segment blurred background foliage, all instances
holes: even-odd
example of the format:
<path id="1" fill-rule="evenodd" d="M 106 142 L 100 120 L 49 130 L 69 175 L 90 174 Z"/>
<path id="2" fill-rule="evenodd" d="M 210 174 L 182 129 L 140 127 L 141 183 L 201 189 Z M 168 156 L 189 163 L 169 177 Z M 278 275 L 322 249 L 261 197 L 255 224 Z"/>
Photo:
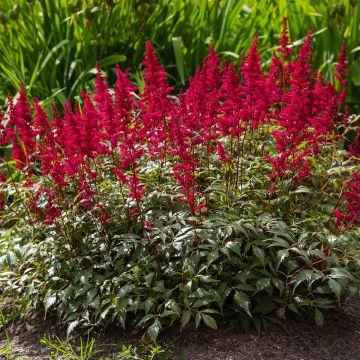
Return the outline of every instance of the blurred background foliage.
<path id="1" fill-rule="evenodd" d="M 282 16 L 288 16 L 290 36 L 295 46 L 299 45 L 310 28 L 315 29 L 315 62 L 317 67 L 322 70 L 325 78 L 330 80 L 342 40 L 346 40 L 351 68 L 349 90 L 347 100 L 352 112 L 360 111 L 360 0 L 147 0 L 69 0 L 0 0 L 0 100 L 4 102 L 7 96 L 16 94 L 21 82 L 25 82 L 28 93 L 48 103 L 54 100 L 63 104 L 65 99 L 77 95 L 94 76 L 96 59 L 100 61 L 111 82 L 113 75 L 113 65 L 118 62 L 122 68 L 132 67 L 131 76 L 141 86 L 142 82 L 139 73 L 144 54 L 145 40 L 150 39 L 167 71 L 171 83 L 177 91 L 194 72 L 208 52 L 210 43 L 215 42 L 217 51 L 224 57 L 237 62 L 246 53 L 255 34 L 259 34 L 259 44 L 264 66 L 268 65 L 280 37 Z"/>

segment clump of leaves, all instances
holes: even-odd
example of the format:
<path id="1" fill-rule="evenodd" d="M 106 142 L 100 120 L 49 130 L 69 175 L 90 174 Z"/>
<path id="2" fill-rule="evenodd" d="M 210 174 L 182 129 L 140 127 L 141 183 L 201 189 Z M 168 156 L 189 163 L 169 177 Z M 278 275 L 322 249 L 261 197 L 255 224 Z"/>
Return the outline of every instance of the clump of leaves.
<path id="1" fill-rule="evenodd" d="M 148 42 L 144 65 L 144 90 L 135 101 L 133 85 L 119 68 L 113 93 L 98 71 L 94 94 L 83 94 L 83 103 L 73 108 L 67 103 L 62 117 L 55 108 L 51 123 L 37 99 L 31 107 L 22 86 L 17 104 L 11 101 L 1 129 L 4 159 L 1 164 L 2 224 L 11 240 L 2 247 L 8 252 L 0 257 L 1 268 L 8 270 L 3 277 L 4 293 L 19 296 L 29 306 L 56 313 L 60 321 L 68 324 L 68 334 L 77 327 L 89 328 L 114 323 L 143 332 L 153 342 L 162 330 L 177 322 L 184 328 L 191 321 L 217 329 L 216 318 L 226 313 L 240 314 L 244 326 L 250 323 L 260 332 L 269 320 L 285 320 L 289 313 L 312 309 L 317 324 L 323 324 L 322 310 L 341 305 L 342 298 L 359 293 L 359 225 L 358 146 L 343 152 L 343 139 L 335 134 L 345 93 L 346 51 L 342 48 L 336 75 L 337 89 L 323 80 L 311 65 L 311 31 L 295 60 L 291 60 L 292 49 L 288 45 L 287 29 L 285 21 L 281 42 L 269 74 L 262 74 L 256 37 L 238 75 L 232 65 L 222 64 L 213 47 L 185 93 L 175 101 L 167 84 L 165 72 Z M 346 116 L 342 121 L 345 128 L 349 122 Z"/>

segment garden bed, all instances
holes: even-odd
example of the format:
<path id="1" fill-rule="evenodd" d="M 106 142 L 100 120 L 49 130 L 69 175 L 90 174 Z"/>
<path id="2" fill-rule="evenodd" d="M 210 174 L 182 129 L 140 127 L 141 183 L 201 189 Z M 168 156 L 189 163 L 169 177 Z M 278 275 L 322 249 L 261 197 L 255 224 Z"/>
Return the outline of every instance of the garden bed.
<path id="1" fill-rule="evenodd" d="M 215 331 L 205 327 L 200 327 L 197 331 L 191 327 L 180 333 L 178 328 L 171 328 L 166 335 L 161 336 L 159 342 L 167 350 L 164 359 L 175 360 L 195 360 L 210 359 L 217 360 L 254 359 L 319 360 L 323 359 L 334 360 L 355 360 L 360 358 L 360 299 L 356 299 L 344 305 L 343 309 L 326 313 L 326 321 L 323 327 L 317 327 L 311 318 L 300 316 L 294 317 L 285 322 L 286 331 L 277 325 L 270 325 L 266 333 L 259 335 L 254 331 L 245 331 L 239 327 L 230 328 L 224 323 L 219 323 L 219 329 Z M 9 327 L 13 356 L 21 356 L 22 360 L 41 360 L 49 357 L 49 351 L 39 343 L 44 334 L 51 334 L 65 338 L 66 329 L 59 329 L 55 322 L 49 319 L 45 321 L 43 316 L 28 316 L 25 320 L 17 321 Z M 97 341 L 94 349 L 99 351 L 98 355 L 92 358 L 99 359 L 106 355 L 115 360 L 119 350 L 119 344 L 139 344 L 140 340 L 138 336 L 132 336 L 117 328 L 112 328 L 96 336 Z M 0 347 L 5 345 L 5 341 L 0 341 Z M 77 333 L 73 338 L 77 338 L 81 333 Z"/>

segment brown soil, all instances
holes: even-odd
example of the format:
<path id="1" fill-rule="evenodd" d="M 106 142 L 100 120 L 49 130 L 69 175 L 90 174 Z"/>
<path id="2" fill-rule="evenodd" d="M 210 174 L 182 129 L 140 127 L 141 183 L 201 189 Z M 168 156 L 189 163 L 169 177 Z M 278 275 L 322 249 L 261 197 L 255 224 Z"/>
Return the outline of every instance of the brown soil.
<path id="1" fill-rule="evenodd" d="M 345 305 L 343 310 L 335 310 L 326 314 L 326 323 L 322 328 L 316 327 L 311 319 L 303 317 L 294 318 L 286 322 L 287 332 L 275 325 L 270 325 L 266 334 L 259 336 L 254 331 L 246 332 L 240 329 L 230 329 L 222 323 L 217 331 L 206 328 L 200 328 L 197 332 L 194 328 L 187 329 L 179 333 L 178 329 L 172 329 L 160 338 L 160 342 L 168 346 L 170 359 L 197 360 L 269 360 L 360 360 L 360 298 Z M 9 333 L 13 350 L 12 356 L 21 356 L 23 360 L 27 359 L 36 360 L 49 359 L 49 352 L 38 341 L 47 333 L 64 337 L 64 331 L 58 328 L 53 321 L 37 316 L 16 322 L 9 327 Z M 115 355 L 118 351 L 120 343 L 136 342 L 140 338 L 135 338 L 118 329 L 110 329 L 98 336 L 96 349 L 100 349 L 103 355 Z M 4 334 L 0 332 L 0 347 L 5 345 Z"/>

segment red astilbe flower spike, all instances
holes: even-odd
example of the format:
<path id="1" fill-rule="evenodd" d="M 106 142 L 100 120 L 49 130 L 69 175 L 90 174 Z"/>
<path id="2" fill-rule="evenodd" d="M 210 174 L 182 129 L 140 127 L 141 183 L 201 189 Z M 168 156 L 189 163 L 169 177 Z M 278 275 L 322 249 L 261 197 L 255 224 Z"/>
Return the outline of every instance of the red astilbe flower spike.
<path id="1" fill-rule="evenodd" d="M 245 127 L 241 123 L 240 115 L 239 114 L 243 105 L 242 100 L 240 95 L 241 93 L 240 78 L 236 73 L 234 64 L 225 65 L 222 72 L 222 85 L 220 89 L 220 95 L 223 100 L 220 106 L 220 111 L 224 112 L 219 120 L 218 127 L 224 137 L 225 136 L 230 135 L 236 138 L 241 132 L 245 131 Z"/>
<path id="2" fill-rule="evenodd" d="M 109 91 L 109 85 L 102 76 L 100 63 L 98 61 L 96 66 L 97 72 L 95 86 L 96 88 L 93 93 L 94 95 L 93 99 L 96 104 L 101 116 L 105 121 L 109 121 L 113 116 L 113 106 L 111 97 Z"/>
<path id="3" fill-rule="evenodd" d="M 29 160 L 31 156 L 35 150 L 35 146 L 34 133 L 32 128 L 31 119 L 31 115 L 32 109 L 29 103 L 25 92 L 25 88 L 24 84 L 21 84 L 19 94 L 19 98 L 15 106 L 15 114 L 17 119 L 16 122 L 17 129 L 25 148 L 27 156 Z"/>
<path id="4" fill-rule="evenodd" d="M 347 66 L 348 66 L 347 54 L 345 41 L 343 41 L 342 44 L 340 52 L 338 58 L 338 63 L 336 66 L 336 70 L 334 74 L 334 76 L 339 82 L 339 87 L 338 91 L 339 91 L 338 99 L 337 104 L 338 102 L 338 111 L 340 111 L 340 109 L 345 100 L 347 89 L 345 85 L 349 82 L 345 77 L 346 75 L 350 70 Z"/>
<path id="5" fill-rule="evenodd" d="M 266 88 L 265 91 L 268 96 L 269 100 L 269 104 L 273 104 L 272 105 L 281 103 L 283 93 L 283 89 L 285 81 L 283 74 L 283 62 L 274 54 L 269 70 L 269 74 L 267 75 L 265 84 Z M 275 111 L 275 109 L 272 109 L 273 114 Z"/>
<path id="6" fill-rule="evenodd" d="M 313 116 L 309 118 L 309 123 L 315 131 L 315 137 L 318 137 L 322 135 L 329 135 L 332 133 L 334 125 L 334 120 L 337 116 L 336 97 L 336 89 L 329 83 L 323 84 L 322 78 L 322 74 L 318 72 L 318 77 L 315 86 L 313 90 L 313 104 L 311 112 L 312 112 Z"/>
<path id="7" fill-rule="evenodd" d="M 346 74 L 350 72 L 350 68 L 347 68 L 348 64 L 346 46 L 346 44 L 344 40 L 342 43 L 340 52 L 338 58 L 338 63 L 336 66 L 336 70 L 334 74 L 334 76 L 339 82 L 341 86 L 345 85 L 348 81 L 349 80 L 345 79 Z"/>
<path id="8" fill-rule="evenodd" d="M 219 67 L 220 63 L 220 59 L 216 53 L 212 44 L 209 54 L 205 59 L 201 67 L 197 69 L 194 77 L 190 80 L 190 84 L 184 96 L 180 94 L 178 107 L 170 120 L 169 125 L 170 138 L 173 149 L 172 154 L 179 157 L 178 163 L 173 166 L 173 173 L 182 188 L 182 192 L 186 198 L 181 201 L 187 202 L 193 214 L 196 210 L 196 198 L 199 192 L 194 189 L 199 188 L 196 183 L 195 178 L 194 171 L 200 164 L 198 160 L 201 149 L 207 152 L 207 156 L 214 151 L 213 140 L 218 138 L 218 117 L 220 97 L 220 88 L 221 76 Z"/>
<path id="9" fill-rule="evenodd" d="M 98 61 L 97 64 L 96 89 L 94 92 L 93 100 L 96 104 L 96 107 L 98 111 L 98 114 L 101 125 L 100 126 L 104 131 L 104 140 L 110 141 L 111 149 L 115 147 L 117 140 L 117 136 L 119 124 L 116 122 L 116 118 L 114 115 L 114 106 L 112 98 L 109 92 L 109 85 L 102 77 L 100 64 Z"/>
<path id="10" fill-rule="evenodd" d="M 54 134 L 54 138 L 61 148 L 65 147 L 64 146 L 62 135 L 64 132 L 64 121 L 55 105 L 53 104 L 50 106 L 52 107 L 53 115 L 53 122 L 50 124 L 53 129 Z"/>
<path id="11" fill-rule="evenodd" d="M 5 127 L 5 120 L 3 112 L 0 109 L 0 146 L 3 146 L 8 144 L 7 134 L 7 130 Z"/>
<path id="12" fill-rule="evenodd" d="M 24 167 L 24 164 L 26 164 L 26 157 L 24 152 L 20 144 L 16 135 L 17 131 L 16 127 L 17 119 L 13 102 L 9 96 L 8 100 L 9 104 L 8 109 L 8 114 L 9 120 L 7 126 L 4 131 L 5 135 L 3 142 L 5 144 L 12 142 L 12 151 L 11 158 L 16 161 L 16 166 L 20 168 Z"/>
<path id="13" fill-rule="evenodd" d="M 282 24 L 282 33 L 279 41 L 281 46 L 276 50 L 279 52 L 283 54 L 283 59 L 285 60 L 291 56 L 293 51 L 293 50 L 290 46 L 289 48 L 290 41 L 288 33 L 288 21 L 287 17 L 283 17 Z"/>
<path id="14" fill-rule="evenodd" d="M 56 160 L 57 162 L 57 150 L 53 131 L 52 130 L 48 121 L 48 116 L 36 98 L 34 98 L 35 107 L 34 124 L 34 134 L 39 135 L 40 137 L 38 145 L 39 156 L 39 160 L 41 164 L 41 171 L 42 175 L 49 175 L 52 171 L 53 165 Z"/>
<path id="15" fill-rule="evenodd" d="M 35 143 L 31 120 L 31 113 L 32 109 L 27 99 L 24 84 L 21 84 L 17 103 L 14 105 L 11 99 L 9 97 L 9 116 L 7 140 L 13 139 L 13 149 L 12 158 L 17 161 L 17 166 L 21 168 L 26 164 L 30 164 L 32 155 L 35 153 Z M 20 139 L 21 143 L 18 143 Z"/>
<path id="16" fill-rule="evenodd" d="M 220 65 L 220 57 L 215 53 L 214 44 L 212 44 L 210 50 L 209 55 L 205 58 L 201 67 L 197 69 L 194 77 L 190 79 L 190 83 L 184 98 L 187 116 L 184 119 L 184 125 L 189 128 L 193 132 L 199 134 L 194 139 L 194 143 L 206 145 L 208 150 L 210 150 L 209 144 L 211 140 L 218 137 L 216 130 L 217 116 L 219 101 L 221 97 L 220 92 L 220 86 L 221 76 L 219 67 Z"/>
<path id="17" fill-rule="evenodd" d="M 116 123 L 113 124 L 119 127 L 111 131 L 116 135 L 119 131 L 119 136 L 123 136 L 126 132 L 130 123 L 132 119 L 132 113 L 135 109 L 135 104 L 133 94 L 138 89 L 133 84 L 128 78 L 128 74 L 130 69 L 125 70 L 123 73 L 118 65 L 116 66 L 117 78 L 116 82 L 114 86 L 115 102 L 115 111 Z"/>
<path id="18" fill-rule="evenodd" d="M 243 90 L 245 95 L 244 106 L 241 113 L 241 118 L 244 120 L 249 122 L 254 130 L 262 123 L 268 119 L 269 98 L 265 91 L 266 89 L 266 85 L 264 76 L 261 71 L 260 55 L 257 48 L 258 42 L 258 36 L 256 35 L 252 43 L 247 57 L 241 69 L 241 73 L 243 80 Z"/>
<path id="19" fill-rule="evenodd" d="M 34 136 L 38 135 L 41 137 L 39 138 L 44 138 L 50 131 L 50 125 L 48 120 L 48 116 L 40 104 L 38 99 L 37 98 L 33 98 L 33 99 L 35 106 L 35 112 L 33 124 L 34 133 L 33 131 Z"/>
<path id="20" fill-rule="evenodd" d="M 275 169 L 274 173 L 270 174 L 270 178 L 283 177 L 288 169 L 290 174 L 300 173 L 297 177 L 299 179 L 309 176 L 310 172 L 309 163 L 306 157 L 312 155 L 309 153 L 302 152 L 297 148 L 302 142 L 307 141 L 312 143 L 316 149 L 316 138 L 311 126 L 315 127 L 315 133 L 321 129 L 321 133 L 327 130 L 331 125 L 333 112 L 328 107 L 328 103 L 320 91 L 326 91 L 326 97 L 332 92 L 330 88 L 322 86 L 321 75 L 317 82 L 316 92 L 314 89 L 314 75 L 312 72 L 312 61 L 311 54 L 313 50 L 311 44 L 311 40 L 313 31 L 311 30 L 308 34 L 306 39 L 298 54 L 296 61 L 289 62 L 283 70 L 289 74 L 287 78 L 289 88 L 283 94 L 280 99 L 281 109 L 273 114 L 280 128 L 272 132 L 276 142 L 275 150 L 279 151 L 280 153 L 277 159 L 266 155 L 267 160 L 271 162 Z M 316 95 L 321 95 L 320 99 L 315 98 Z M 326 130 L 321 128 L 326 124 Z"/>
<path id="21" fill-rule="evenodd" d="M 338 219 L 336 224 L 338 227 L 342 226 L 346 228 L 354 226 L 360 222 L 360 173 L 353 173 L 351 179 L 347 183 L 343 195 L 346 202 L 346 206 L 344 211 L 336 210 L 332 214 Z"/>
<path id="22" fill-rule="evenodd" d="M 231 161 L 231 159 L 228 155 L 227 157 L 227 153 L 225 149 L 220 141 L 217 141 L 217 151 L 220 162 L 221 161 L 226 163 Z"/>
<path id="23" fill-rule="evenodd" d="M 130 190 L 129 196 L 136 201 L 137 205 L 138 204 L 141 202 L 142 196 L 145 192 L 145 190 L 141 187 L 140 183 L 140 179 L 141 180 L 139 176 L 136 172 L 137 171 L 133 170 L 132 175 L 129 180 Z"/>
<path id="24" fill-rule="evenodd" d="M 145 68 L 144 71 L 145 75 L 144 76 L 145 85 L 141 100 L 139 104 L 142 112 L 141 118 L 146 136 L 148 141 L 151 145 L 150 151 L 155 153 L 159 152 L 159 147 L 163 147 L 166 152 L 165 146 L 167 134 L 167 117 L 169 117 L 175 105 L 168 95 L 169 95 L 172 89 L 168 84 L 166 72 L 158 60 L 155 53 L 152 48 L 151 41 L 146 41 L 146 51 L 144 63 Z"/>
<path id="25" fill-rule="evenodd" d="M 283 96 L 282 101 L 284 104 L 278 115 L 278 124 L 284 128 L 284 135 L 287 140 L 286 142 L 291 146 L 301 143 L 307 135 L 308 120 L 309 114 L 311 114 L 312 85 L 311 76 L 312 62 L 311 53 L 313 50 L 311 46 L 311 39 L 313 31 L 311 30 L 308 34 L 304 43 L 300 50 L 296 61 L 289 63 L 284 70 L 289 72 L 290 76 L 289 82 L 290 88 Z"/>
<path id="26" fill-rule="evenodd" d="M 77 117 L 72 111 L 70 101 L 66 101 L 64 108 L 65 112 L 64 117 L 64 125 L 62 131 L 60 135 L 60 141 L 63 145 L 65 155 L 64 164 L 64 170 L 67 175 L 71 177 L 79 172 L 79 167 L 83 160 L 81 154 L 81 136 L 80 138 L 81 128 L 80 116 L 78 113 Z"/>
<path id="27" fill-rule="evenodd" d="M 93 159 L 97 156 L 101 154 L 105 154 L 108 152 L 106 147 L 104 143 L 104 132 L 102 131 L 104 127 L 102 121 L 101 117 L 99 113 L 95 108 L 88 94 L 83 91 L 82 96 L 84 100 L 84 106 L 81 114 L 78 108 L 76 114 L 76 116 L 78 119 L 77 123 L 80 124 L 80 131 L 81 143 L 82 155 Z"/>

